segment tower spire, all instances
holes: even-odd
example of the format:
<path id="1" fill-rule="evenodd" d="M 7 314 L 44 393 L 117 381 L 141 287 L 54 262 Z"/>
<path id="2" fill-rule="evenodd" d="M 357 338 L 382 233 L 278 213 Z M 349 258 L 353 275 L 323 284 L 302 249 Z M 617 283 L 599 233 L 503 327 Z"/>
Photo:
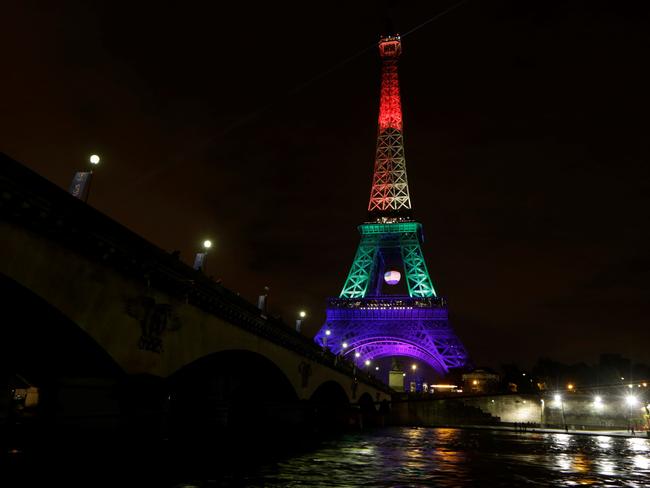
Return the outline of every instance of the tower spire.
<path id="1" fill-rule="evenodd" d="M 382 220 L 394 218 L 409 219 L 411 206 L 406 169 L 402 131 L 403 126 L 398 74 L 398 59 L 401 53 L 401 41 L 399 35 L 390 34 L 381 37 L 378 45 L 380 56 L 382 60 L 382 72 L 377 144 L 373 180 L 368 209 L 371 220 Z"/>

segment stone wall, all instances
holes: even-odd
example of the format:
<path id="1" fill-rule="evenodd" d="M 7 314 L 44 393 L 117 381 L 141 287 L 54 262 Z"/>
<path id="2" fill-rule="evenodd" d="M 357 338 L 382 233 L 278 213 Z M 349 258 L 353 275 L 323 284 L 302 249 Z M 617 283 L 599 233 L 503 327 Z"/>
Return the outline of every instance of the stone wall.
<path id="1" fill-rule="evenodd" d="M 394 397 L 392 407 L 394 423 L 400 425 L 460 425 L 500 423 L 527 423 L 561 428 L 566 424 L 571 429 L 625 429 L 631 423 L 638 429 L 645 425 L 642 405 L 632 408 L 628 407 L 622 396 L 603 397 L 602 405 L 596 406 L 591 395 L 574 394 L 565 395 L 561 403 L 554 400 L 552 395 L 542 397 L 535 394 L 511 394 L 434 398 L 426 396 L 404 395 Z"/>

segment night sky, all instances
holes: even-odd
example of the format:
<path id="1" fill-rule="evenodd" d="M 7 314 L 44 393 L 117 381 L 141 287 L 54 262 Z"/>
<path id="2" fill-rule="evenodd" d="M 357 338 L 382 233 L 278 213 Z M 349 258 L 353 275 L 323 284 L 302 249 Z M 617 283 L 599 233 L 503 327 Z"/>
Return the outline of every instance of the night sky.
<path id="1" fill-rule="evenodd" d="M 124 2 L 21 2 L 3 4 L 0 37 L 0 150 L 66 189 L 75 171 L 84 169 L 90 153 L 102 155 L 88 203 L 169 252 L 177 249 L 189 264 L 204 237 L 216 242 L 206 272 L 253 302 L 266 284 L 271 287 L 269 306 L 291 324 L 300 308 L 308 310 L 305 332 L 311 335 L 323 324 L 325 297 L 339 294 L 358 244 L 356 226 L 365 220 L 374 158 L 380 63 L 374 45 L 383 26 L 383 8 L 380 2 Z M 470 1 L 404 37 L 400 68 L 407 164 L 415 218 L 425 225 L 424 251 L 435 288 L 449 301 L 452 324 L 477 364 L 491 366 L 515 360 L 528 367 L 541 355 L 569 362 L 595 362 L 601 352 L 617 352 L 650 363 L 650 241 L 649 94 L 650 10 L 635 1 Z M 404 2 L 397 14 L 399 30 L 405 33 L 455 3 L 450 1 Z"/>

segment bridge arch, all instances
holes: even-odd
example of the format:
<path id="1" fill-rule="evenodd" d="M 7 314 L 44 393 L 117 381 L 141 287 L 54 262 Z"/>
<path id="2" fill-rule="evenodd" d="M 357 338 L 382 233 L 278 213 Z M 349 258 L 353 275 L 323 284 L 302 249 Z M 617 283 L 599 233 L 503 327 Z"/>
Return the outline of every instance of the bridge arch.
<path id="1" fill-rule="evenodd" d="M 349 424 L 351 418 L 350 401 L 345 389 L 337 381 L 329 380 L 322 383 L 315 389 L 310 398 L 309 402 L 311 409 L 311 423 L 315 430 L 327 433 L 343 428 Z"/>
<path id="2" fill-rule="evenodd" d="M 291 419 L 298 407 L 298 396 L 293 386 L 280 367 L 263 355 L 249 350 L 223 350 L 202 357 L 182 367 L 166 379 L 172 432 L 178 433 L 189 433 L 191 437 L 197 437 L 191 433 L 208 433 L 218 430 L 247 434 L 261 429 L 268 430 L 273 426 L 291 423 Z"/>
<path id="3" fill-rule="evenodd" d="M 332 380 L 328 380 L 319 385 L 312 394 L 310 400 L 313 403 L 319 405 L 324 405 L 347 406 L 349 403 L 349 397 L 344 388 L 337 382 Z"/>
<path id="4" fill-rule="evenodd" d="M 70 377 L 101 377 L 119 379 L 123 377 L 125 373 L 119 365 L 94 338 L 72 320 L 39 296 L 12 279 L 0 273 L 0 287 L 3 291 L 3 326 L 0 335 L 0 370 L 3 376 L 18 374 L 37 385 L 46 384 L 59 378 Z"/>
<path id="5" fill-rule="evenodd" d="M 362 413 L 364 414 L 368 414 L 376 412 L 374 401 L 371 395 L 367 391 L 360 396 L 358 403 Z"/>
<path id="6" fill-rule="evenodd" d="M 126 374 L 120 366 L 93 337 L 58 309 L 32 291 L 0 272 L 0 288 L 2 292 L 2 327 L 0 331 L 0 394 L 4 395 L 18 389 L 26 389 L 27 395 L 9 395 L 8 402 L 2 401 L 7 410 L 6 414 L 12 418 L 38 419 L 52 425 L 66 425 L 72 418 L 80 429 L 85 429 L 84 421 L 90 424 L 96 421 L 109 429 L 117 429 L 123 404 L 120 394 Z M 92 417 L 100 411 L 101 415 Z"/>

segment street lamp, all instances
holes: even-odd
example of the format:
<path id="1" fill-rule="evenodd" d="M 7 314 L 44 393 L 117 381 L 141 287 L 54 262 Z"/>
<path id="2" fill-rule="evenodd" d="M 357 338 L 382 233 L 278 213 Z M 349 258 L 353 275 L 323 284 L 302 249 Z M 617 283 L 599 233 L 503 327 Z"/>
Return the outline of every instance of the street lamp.
<path id="1" fill-rule="evenodd" d="M 635 396 L 631 395 L 627 395 L 625 399 L 628 406 L 628 430 L 633 431 L 632 412 L 632 408 L 638 404 L 638 400 Z"/>
<path id="2" fill-rule="evenodd" d="M 562 416 L 562 422 L 566 431 L 568 432 L 568 427 L 566 423 L 565 416 L 564 406 L 562 396 L 559 394 L 555 394 L 554 397 L 555 402 L 560 404 Z"/>

